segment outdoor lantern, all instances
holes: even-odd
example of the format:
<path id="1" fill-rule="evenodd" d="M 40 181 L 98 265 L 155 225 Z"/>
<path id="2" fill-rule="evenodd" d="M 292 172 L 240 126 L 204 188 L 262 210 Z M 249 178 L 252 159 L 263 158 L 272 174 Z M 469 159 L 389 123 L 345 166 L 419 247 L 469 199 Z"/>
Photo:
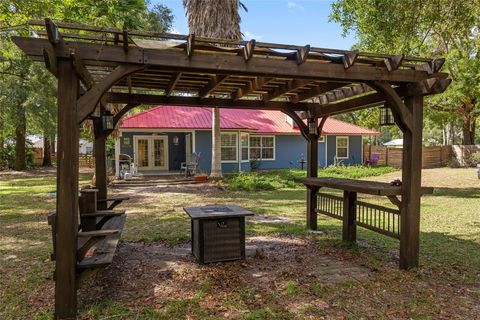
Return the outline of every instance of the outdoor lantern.
<path id="1" fill-rule="evenodd" d="M 174 136 L 173 139 L 173 144 L 176 146 L 180 145 L 179 144 L 179 137 L 178 136 Z"/>
<path id="2" fill-rule="evenodd" d="M 103 131 L 107 132 L 115 130 L 114 129 L 113 116 L 111 112 L 107 110 L 106 110 L 103 115 L 102 118 L 102 123 Z"/>
<path id="3" fill-rule="evenodd" d="M 309 134 L 314 135 L 318 134 L 317 133 L 317 129 L 316 120 L 315 122 L 314 118 L 309 118 L 308 122 Z"/>
<path id="4" fill-rule="evenodd" d="M 395 124 L 393 115 L 389 107 L 385 106 L 380 107 L 380 126 L 384 126 L 393 125 Z"/>

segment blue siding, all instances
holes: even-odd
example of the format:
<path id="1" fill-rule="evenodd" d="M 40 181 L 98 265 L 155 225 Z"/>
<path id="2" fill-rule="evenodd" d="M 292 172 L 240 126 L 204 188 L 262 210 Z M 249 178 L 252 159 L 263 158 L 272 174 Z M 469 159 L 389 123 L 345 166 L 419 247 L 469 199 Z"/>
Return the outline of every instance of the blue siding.
<path id="1" fill-rule="evenodd" d="M 307 144 L 303 137 L 299 135 L 277 135 L 275 138 L 275 160 L 261 160 L 259 169 L 300 168 L 299 160 L 303 157 L 306 161 L 307 153 Z M 195 149 L 197 153 L 201 151 L 200 162 L 200 169 L 207 173 L 211 171 L 211 152 L 212 140 L 210 131 L 195 131 Z M 185 161 L 185 133 L 166 133 L 169 137 L 169 162 L 170 170 L 178 170 L 181 161 Z M 325 142 L 321 142 L 318 147 L 319 151 L 318 159 L 320 167 L 333 164 L 336 151 L 336 136 L 325 136 L 327 141 L 327 163 L 325 163 Z M 362 163 L 362 136 L 349 136 L 349 158 L 342 161 L 345 165 L 358 164 Z M 133 135 L 151 135 L 152 133 L 146 132 L 142 133 L 138 132 L 123 132 L 120 141 L 120 152 L 127 154 L 133 157 Z M 228 173 L 239 171 L 239 163 L 222 163 L 222 168 L 223 172 Z M 241 162 L 241 171 L 250 171 L 250 166 L 249 162 Z M 178 135 L 180 139 L 180 144 L 174 150 L 173 141 L 173 136 Z M 124 144 L 124 139 L 130 139 L 129 144 Z"/>
<path id="2" fill-rule="evenodd" d="M 343 164 L 347 165 L 362 164 L 362 136 L 349 136 L 349 159 L 341 159 Z M 328 148 L 327 152 L 328 156 L 327 165 L 331 165 L 334 164 L 334 160 L 336 155 L 336 136 L 327 136 L 328 142 Z"/>
<path id="3" fill-rule="evenodd" d="M 211 172 L 212 142 L 212 137 L 210 131 L 195 131 L 195 148 L 197 155 L 200 151 L 200 170 L 204 172 Z M 229 173 L 238 172 L 239 167 L 238 163 L 222 163 L 222 172 Z M 248 163 L 242 163 L 242 171 L 245 171 L 249 169 Z"/>
<path id="4" fill-rule="evenodd" d="M 299 168 L 302 166 L 299 162 L 302 157 L 306 160 L 307 156 L 307 145 L 305 139 L 299 135 L 277 135 L 275 138 L 275 160 L 261 160 L 260 169 L 269 169 L 292 168 Z M 319 166 L 324 166 L 325 162 L 325 143 L 319 143 Z"/>

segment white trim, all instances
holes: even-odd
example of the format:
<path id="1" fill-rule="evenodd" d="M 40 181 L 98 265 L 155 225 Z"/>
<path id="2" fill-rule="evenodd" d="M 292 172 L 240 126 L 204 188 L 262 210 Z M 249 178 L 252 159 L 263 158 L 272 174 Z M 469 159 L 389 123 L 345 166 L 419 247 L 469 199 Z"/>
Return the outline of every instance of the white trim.
<path id="1" fill-rule="evenodd" d="M 134 153 L 133 156 L 133 160 L 138 170 L 169 170 L 169 152 L 168 147 L 169 149 L 168 135 L 133 135 L 133 145 L 134 143 L 133 149 Z M 154 166 L 154 139 L 160 139 L 165 141 L 165 167 Z M 143 167 L 139 166 L 137 157 L 138 151 L 138 140 L 146 138 L 148 146 L 148 167 Z"/>
<path id="2" fill-rule="evenodd" d="M 235 135 L 236 137 L 236 152 L 235 159 L 233 160 L 221 160 L 221 163 L 237 163 L 239 158 L 238 155 L 238 143 L 239 139 L 238 132 L 225 132 L 222 130 L 220 135 L 224 134 Z M 222 143 L 220 143 L 220 152 L 222 149 Z M 229 146 L 231 147 L 224 147 L 227 148 L 233 148 L 233 146 Z M 221 159 L 221 155 L 220 153 L 220 157 Z"/>
<path id="3" fill-rule="evenodd" d="M 193 132 L 196 130 L 192 129 L 166 129 L 148 128 L 123 128 L 118 131 L 123 132 L 132 132 L 151 133 L 159 133 L 178 132 L 185 132 L 183 133 Z"/>
<path id="4" fill-rule="evenodd" d="M 239 144 L 240 152 L 239 154 L 240 156 L 241 163 L 245 163 L 250 161 L 250 135 L 252 135 L 248 132 L 240 132 Z M 247 140 L 248 144 L 246 148 L 247 148 L 247 159 L 245 160 L 242 159 L 242 155 L 241 153 L 243 146 L 242 148 L 241 141 L 241 134 L 246 134 L 247 136 Z"/>
<path id="5" fill-rule="evenodd" d="M 272 158 L 265 159 L 261 158 L 257 160 L 264 161 L 275 161 L 276 159 L 276 136 L 274 135 L 253 134 L 252 134 L 249 135 L 249 141 L 251 137 L 272 137 L 273 139 L 273 158 Z M 251 161 L 250 156 L 250 147 L 251 149 L 250 142 L 249 143 L 249 158 Z M 264 147 L 260 146 L 260 150 L 262 150 L 262 148 Z M 259 147 L 254 147 L 257 148 Z M 261 154 L 260 155 L 261 157 Z"/>
<path id="6" fill-rule="evenodd" d="M 192 131 L 192 153 L 196 153 L 196 131 L 194 131 L 196 130 Z"/>
<path id="7" fill-rule="evenodd" d="M 115 139 L 115 176 L 118 177 L 120 176 L 119 157 L 120 153 L 120 144 L 121 132 Z"/>
<path id="8" fill-rule="evenodd" d="M 328 137 L 326 137 L 325 140 L 324 148 L 325 150 L 325 167 L 328 167 Z"/>
<path id="9" fill-rule="evenodd" d="M 336 159 L 349 159 L 349 136 L 347 135 L 345 136 L 336 136 L 336 140 L 335 151 Z M 339 157 L 338 154 L 338 142 L 339 138 L 341 139 L 346 138 L 347 142 L 346 149 L 347 147 L 347 156 L 345 157 Z"/>

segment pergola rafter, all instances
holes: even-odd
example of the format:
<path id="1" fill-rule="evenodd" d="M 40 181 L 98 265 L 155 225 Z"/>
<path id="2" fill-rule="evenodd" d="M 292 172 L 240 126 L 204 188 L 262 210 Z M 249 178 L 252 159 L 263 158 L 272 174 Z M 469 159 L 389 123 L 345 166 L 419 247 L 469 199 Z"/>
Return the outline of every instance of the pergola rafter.
<path id="1" fill-rule="evenodd" d="M 93 118 L 95 139 L 95 170 L 98 192 L 105 199 L 107 188 L 105 142 L 109 133 L 102 129 L 102 121 L 92 114 L 98 106 L 103 114 L 107 103 L 126 104 L 114 117 L 114 123 L 118 124 L 126 113 L 139 104 L 163 105 L 211 106 L 223 108 L 279 110 L 290 116 L 296 123 L 302 135 L 307 141 L 307 177 L 318 177 L 318 140 L 326 120 L 330 116 L 385 104 L 392 109 L 396 122 L 404 134 L 404 143 L 401 199 L 396 198 L 401 220 L 400 249 L 400 267 L 406 269 L 418 266 L 420 202 L 421 190 L 421 145 L 424 96 L 442 92 L 450 85 L 448 74 L 439 72 L 445 59 L 433 59 L 352 51 L 259 42 L 201 38 L 194 35 L 158 34 L 143 31 L 123 30 L 53 22 L 48 19 L 30 21 L 29 30 L 36 37 L 14 37 L 13 41 L 33 60 L 43 61 L 50 72 L 58 78 L 58 178 L 56 224 L 56 262 L 55 317 L 59 319 L 75 318 L 76 312 L 76 283 L 79 271 L 77 258 L 81 258 L 77 251 L 78 231 L 78 144 L 80 124 L 87 119 Z M 309 187 L 307 191 L 307 227 L 317 229 L 317 187 Z M 349 240 L 354 239 L 354 233 L 349 225 Z M 349 206 L 357 200 L 351 196 Z"/>

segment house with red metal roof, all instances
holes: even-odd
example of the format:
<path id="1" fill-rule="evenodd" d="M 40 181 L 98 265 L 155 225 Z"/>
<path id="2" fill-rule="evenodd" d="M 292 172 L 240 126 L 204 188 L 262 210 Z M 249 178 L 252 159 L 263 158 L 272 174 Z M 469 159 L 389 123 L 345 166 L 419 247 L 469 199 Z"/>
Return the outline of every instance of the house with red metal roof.
<path id="1" fill-rule="evenodd" d="M 126 117 L 119 128 L 120 133 L 116 143 L 116 168 L 118 174 L 120 155 L 131 158 L 140 172 L 147 174 L 179 171 L 183 163 L 190 162 L 194 153 L 199 156 L 200 171 L 209 172 L 211 168 L 212 138 L 211 132 L 212 124 L 212 112 L 210 108 L 184 106 L 158 106 L 137 114 Z M 222 171 L 226 172 L 249 171 L 253 164 L 260 169 L 301 168 L 306 157 L 307 145 L 299 130 L 290 117 L 279 111 L 267 110 L 222 109 L 220 113 Z M 362 163 L 363 137 L 377 135 L 377 132 L 332 118 L 328 118 L 323 128 L 319 142 L 319 167 L 331 165 L 339 161 L 346 165 Z"/>

